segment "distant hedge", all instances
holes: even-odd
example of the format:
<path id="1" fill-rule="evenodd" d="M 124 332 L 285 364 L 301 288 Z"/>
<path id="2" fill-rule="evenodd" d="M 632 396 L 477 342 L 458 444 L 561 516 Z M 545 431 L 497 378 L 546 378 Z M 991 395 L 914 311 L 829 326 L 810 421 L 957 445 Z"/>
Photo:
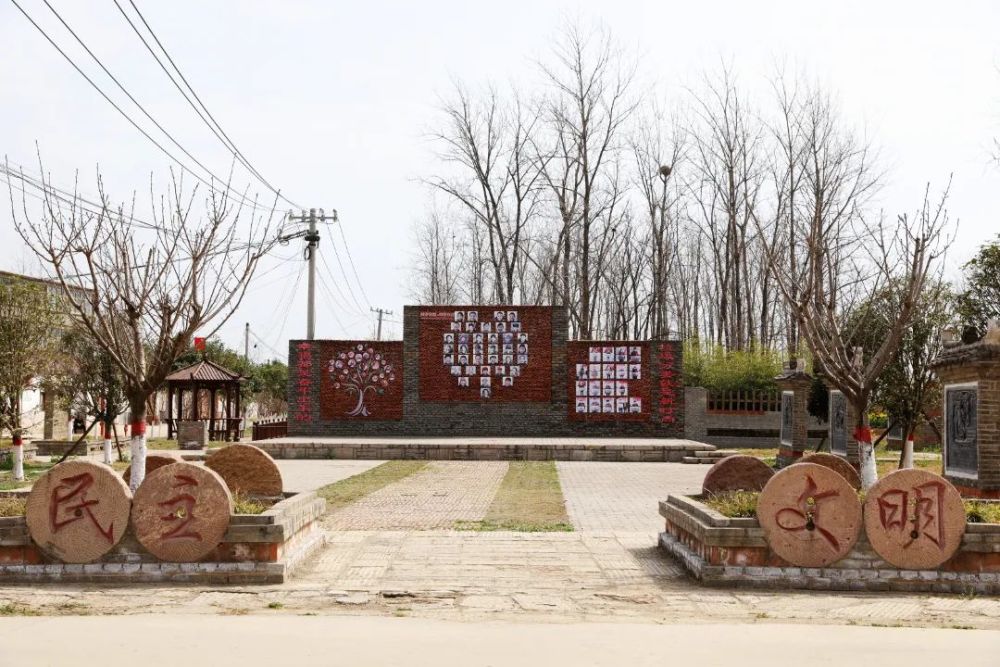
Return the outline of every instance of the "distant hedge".
<path id="1" fill-rule="evenodd" d="M 783 353 L 772 350 L 746 350 L 726 351 L 719 345 L 706 344 L 696 340 L 689 340 L 684 343 L 683 369 L 685 385 L 703 387 L 712 391 L 772 391 L 777 389 L 773 378 L 781 372 Z"/>

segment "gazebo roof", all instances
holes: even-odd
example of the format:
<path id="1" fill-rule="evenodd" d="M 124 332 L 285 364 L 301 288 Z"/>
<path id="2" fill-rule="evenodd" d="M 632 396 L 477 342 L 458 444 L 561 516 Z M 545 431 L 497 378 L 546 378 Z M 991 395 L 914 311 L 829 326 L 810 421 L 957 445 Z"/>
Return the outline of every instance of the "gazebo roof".
<path id="1" fill-rule="evenodd" d="M 196 382 L 216 383 L 237 382 L 243 380 L 242 376 L 209 360 L 203 360 L 191 365 L 177 370 L 167 376 L 166 381 L 179 383 Z"/>

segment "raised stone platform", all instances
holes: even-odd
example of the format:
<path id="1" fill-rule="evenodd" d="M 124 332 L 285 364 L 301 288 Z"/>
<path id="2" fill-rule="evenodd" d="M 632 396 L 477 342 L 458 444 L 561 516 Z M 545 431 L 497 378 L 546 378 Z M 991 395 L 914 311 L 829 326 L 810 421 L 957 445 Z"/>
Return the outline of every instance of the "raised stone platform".
<path id="1" fill-rule="evenodd" d="M 460 460 L 544 460 L 638 462 L 679 462 L 700 452 L 714 451 L 715 447 L 705 443 L 682 439 L 640 438 L 565 438 L 385 437 L 320 437 L 302 436 L 259 441 L 253 443 L 276 458 L 301 459 L 371 459 Z"/>

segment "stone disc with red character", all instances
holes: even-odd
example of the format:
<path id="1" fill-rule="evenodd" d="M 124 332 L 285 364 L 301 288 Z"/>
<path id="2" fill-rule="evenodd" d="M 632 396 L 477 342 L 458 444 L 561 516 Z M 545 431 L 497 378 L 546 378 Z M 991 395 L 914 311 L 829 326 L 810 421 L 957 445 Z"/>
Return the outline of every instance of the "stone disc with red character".
<path id="1" fill-rule="evenodd" d="M 157 469 L 148 474 L 135 493 L 131 521 L 136 538 L 151 554 L 164 561 L 173 562 L 192 562 L 203 558 L 219 545 L 228 529 L 233 508 L 232 497 L 223 479 L 215 472 L 203 466 L 185 462 L 177 462 Z"/>
<path id="2" fill-rule="evenodd" d="M 716 462 L 708 471 L 703 481 L 702 493 L 707 496 L 722 494 L 733 491 L 761 491 L 767 483 L 775 474 L 774 470 L 758 457 L 743 455 L 732 455 L 723 458 Z"/>
<path id="3" fill-rule="evenodd" d="M 921 469 L 905 469 L 892 472 L 877 482 L 867 493 L 864 510 L 865 531 L 873 548 L 883 559 L 897 567 L 905 569 L 933 569 L 950 559 L 960 547 L 966 526 L 966 517 L 961 496 L 955 487 L 943 477 Z"/>
<path id="4" fill-rule="evenodd" d="M 122 538 L 128 525 L 132 496 L 128 486 L 109 466 L 85 460 L 71 460 L 56 465 L 35 481 L 26 503 L 26 521 L 31 538 L 39 548 L 52 558 L 67 563 L 88 563 L 96 560 L 111 550 Z"/>
<path id="5" fill-rule="evenodd" d="M 758 500 L 757 515 L 769 546 L 774 553 L 791 564 L 803 567 L 823 567 L 844 558 L 857 542 L 862 526 L 862 508 L 856 491 L 840 474 L 829 468 L 813 463 L 798 463 L 787 467 L 775 474 L 765 486 Z"/>
<path id="6" fill-rule="evenodd" d="M 825 466 L 832 469 L 840 474 L 856 489 L 860 489 L 862 485 L 859 473 L 847 460 L 837 455 L 823 452 L 809 454 L 803 457 L 799 462 L 807 462 Z"/>
<path id="7" fill-rule="evenodd" d="M 221 476 L 232 493 L 241 493 L 258 497 L 280 497 L 283 491 L 283 483 L 281 473 L 273 459 L 268 453 L 257 447 L 246 444 L 232 444 L 216 451 L 209 456 L 205 464 Z"/>

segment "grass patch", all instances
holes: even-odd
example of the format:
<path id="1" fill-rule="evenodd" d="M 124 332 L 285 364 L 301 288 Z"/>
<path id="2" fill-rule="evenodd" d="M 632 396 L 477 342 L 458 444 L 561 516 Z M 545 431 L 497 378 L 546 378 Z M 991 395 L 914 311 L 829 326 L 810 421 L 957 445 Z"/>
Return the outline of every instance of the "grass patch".
<path id="1" fill-rule="evenodd" d="M 38 616 L 42 614 L 38 611 L 20 603 L 11 602 L 0 606 L 0 617 L 7 616 Z"/>
<path id="2" fill-rule="evenodd" d="M 147 438 L 147 450 L 179 450 L 180 448 L 176 439 L 158 438 Z M 219 448 L 236 443 L 221 441 L 209 441 L 205 447 L 209 449 Z"/>
<path id="3" fill-rule="evenodd" d="M 234 511 L 235 514 L 241 514 L 258 515 L 268 510 L 273 504 L 272 502 L 263 500 L 241 493 L 233 493 Z"/>
<path id="4" fill-rule="evenodd" d="M 323 487 L 317 490 L 317 494 L 326 500 L 328 513 L 342 508 L 367 495 L 417 472 L 427 466 L 428 461 L 392 460 L 359 474 Z"/>
<path id="5" fill-rule="evenodd" d="M 30 487 L 33 481 L 50 469 L 55 464 L 48 462 L 32 461 L 26 460 L 24 464 L 25 481 L 14 481 L 12 469 L 12 462 L 7 461 L 0 470 L 0 491 L 9 490 L 25 487 Z"/>
<path id="6" fill-rule="evenodd" d="M 759 496 L 759 492 L 739 491 L 734 491 L 712 495 L 702 501 L 706 505 L 725 516 L 731 518 L 752 518 L 756 516 L 756 509 Z"/>
<path id="7" fill-rule="evenodd" d="M 555 462 L 551 461 L 512 462 L 483 520 L 479 521 L 457 521 L 454 526 L 456 530 L 538 532 L 568 532 L 573 530 L 567 513 Z"/>
<path id="8" fill-rule="evenodd" d="M 1000 502 L 991 502 L 979 500 L 965 500 L 964 503 L 967 519 L 971 523 L 987 523 L 1000 524 Z"/>
<path id="9" fill-rule="evenodd" d="M 22 498 L 0 498 L 0 517 L 8 517 L 23 516 L 25 513 L 26 503 L 26 499 Z"/>

